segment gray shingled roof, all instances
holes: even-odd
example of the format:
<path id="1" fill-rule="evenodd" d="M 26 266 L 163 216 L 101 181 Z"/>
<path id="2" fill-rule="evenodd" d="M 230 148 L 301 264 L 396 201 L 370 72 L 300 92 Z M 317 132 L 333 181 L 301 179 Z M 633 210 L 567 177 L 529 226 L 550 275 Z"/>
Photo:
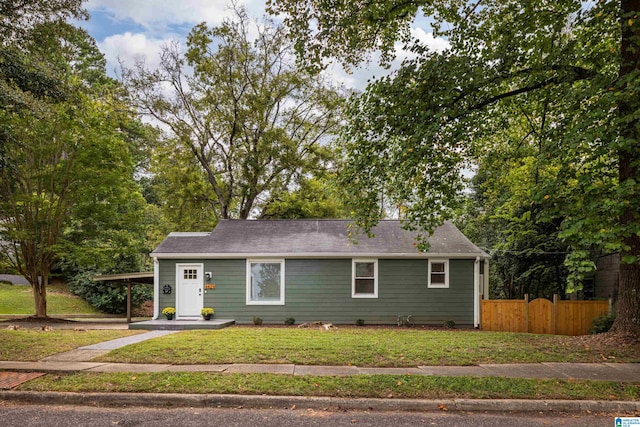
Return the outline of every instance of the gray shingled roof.
<path id="1" fill-rule="evenodd" d="M 256 256 L 309 254 L 318 256 L 327 255 L 389 254 L 420 255 L 415 245 L 417 233 L 402 229 L 400 221 L 392 220 L 382 221 L 372 230 L 376 237 L 370 238 L 365 235 L 358 235 L 356 244 L 348 238 L 349 226 L 352 222 L 348 220 L 221 220 L 211 233 L 172 233 L 153 251 L 152 256 L 166 257 L 172 254 L 200 254 L 207 256 L 239 254 Z M 447 222 L 435 230 L 429 241 L 430 245 L 429 254 L 467 254 L 486 257 L 485 253 L 468 239 L 451 222 Z"/>

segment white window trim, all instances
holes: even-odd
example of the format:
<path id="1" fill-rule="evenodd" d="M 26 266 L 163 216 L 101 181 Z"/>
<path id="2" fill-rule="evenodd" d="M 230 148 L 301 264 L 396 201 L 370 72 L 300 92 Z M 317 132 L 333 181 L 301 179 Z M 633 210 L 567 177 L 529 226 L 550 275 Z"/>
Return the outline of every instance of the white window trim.
<path id="1" fill-rule="evenodd" d="M 428 266 L 428 288 L 437 288 L 442 289 L 449 288 L 449 259 L 429 259 Z M 431 277 L 432 263 L 438 263 L 436 264 L 444 263 L 444 267 L 445 283 L 443 284 L 431 284 Z"/>
<path id="2" fill-rule="evenodd" d="M 352 298 L 378 298 L 378 259 L 352 259 Z M 373 294 L 366 293 L 356 293 L 356 263 L 374 263 L 374 290 Z"/>
<path id="3" fill-rule="evenodd" d="M 246 259 L 246 305 L 285 305 L 285 259 Z M 251 299 L 251 263 L 280 263 L 281 267 L 280 294 L 280 299 L 277 301 L 255 301 Z"/>

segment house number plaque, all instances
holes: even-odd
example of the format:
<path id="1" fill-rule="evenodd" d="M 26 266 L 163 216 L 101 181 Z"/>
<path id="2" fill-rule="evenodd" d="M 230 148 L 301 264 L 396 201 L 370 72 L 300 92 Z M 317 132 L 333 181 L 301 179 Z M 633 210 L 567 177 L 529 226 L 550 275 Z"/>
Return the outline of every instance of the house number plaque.
<path id="1" fill-rule="evenodd" d="M 204 287 L 204 289 L 215 289 L 216 287 L 216 285 L 214 284 L 205 284 Z"/>

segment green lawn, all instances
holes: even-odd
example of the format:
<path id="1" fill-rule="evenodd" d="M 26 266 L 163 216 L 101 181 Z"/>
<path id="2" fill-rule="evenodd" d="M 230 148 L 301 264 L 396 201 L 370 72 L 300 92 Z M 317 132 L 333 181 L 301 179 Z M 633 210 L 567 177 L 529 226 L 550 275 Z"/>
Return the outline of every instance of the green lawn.
<path id="1" fill-rule="evenodd" d="M 640 398 L 640 384 L 592 381 L 523 379 L 502 378 L 440 377 L 401 375 L 363 375 L 344 377 L 299 376 L 266 374 L 236 374 L 159 372 L 155 373 L 96 373 L 50 374 L 22 384 L 17 390 L 42 391 L 98 392 L 208 393 L 274 395 L 357 397 L 399 398 L 472 398 L 493 399 L 510 398 L 533 399 L 559 399 L 636 400 Z"/>
<path id="2" fill-rule="evenodd" d="M 47 314 L 102 314 L 81 298 L 70 293 L 64 285 L 51 285 L 47 287 Z M 0 283 L 0 314 L 33 315 L 35 311 L 34 306 L 34 299 L 31 286 L 21 285 L 13 285 L 5 283 Z"/>
<path id="3" fill-rule="evenodd" d="M 67 351 L 83 346 L 136 334 L 141 332 L 126 330 L 89 330 L 85 331 L 63 330 L 55 330 L 55 323 L 52 331 L 45 331 L 28 329 L 12 330 L 0 330 L 0 360 L 25 361 L 36 361 L 51 355 Z"/>
<path id="4" fill-rule="evenodd" d="M 391 328 L 385 329 L 345 327 L 327 331 L 314 329 L 247 327 L 234 327 L 215 331 L 186 331 L 124 347 L 100 357 L 98 361 L 142 363 L 201 364 L 244 363 L 289 363 L 311 365 L 355 365 L 365 367 L 406 367 L 424 365 L 474 365 L 482 363 L 582 362 L 640 362 L 640 345 L 620 348 L 611 348 L 581 345 L 567 337 L 558 336 L 468 331 L 437 331 Z"/>

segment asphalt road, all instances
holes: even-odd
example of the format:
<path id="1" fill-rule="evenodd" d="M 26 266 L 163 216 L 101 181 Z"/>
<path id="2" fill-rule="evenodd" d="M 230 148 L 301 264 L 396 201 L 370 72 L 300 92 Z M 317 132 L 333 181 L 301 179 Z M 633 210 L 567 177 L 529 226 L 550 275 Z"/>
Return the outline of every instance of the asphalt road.
<path id="1" fill-rule="evenodd" d="M 197 427 L 210 426 L 239 427 L 251 426 L 274 427 L 325 426 L 329 427 L 354 426 L 388 427 L 417 426 L 453 426 L 470 427 L 483 426 L 506 427 L 555 426 L 577 427 L 614 425 L 613 414 L 602 415 L 580 414 L 516 414 L 452 413 L 448 412 L 432 413 L 368 412 L 332 412 L 309 410 L 220 409 L 185 408 L 173 409 L 125 408 L 119 409 L 70 406 L 44 406 L 11 404 L 0 401 L 0 425 L 8 427 L 53 426 L 78 426 L 105 427 L 124 426 L 128 427 L 139 426 L 157 427 L 162 426 Z"/>

